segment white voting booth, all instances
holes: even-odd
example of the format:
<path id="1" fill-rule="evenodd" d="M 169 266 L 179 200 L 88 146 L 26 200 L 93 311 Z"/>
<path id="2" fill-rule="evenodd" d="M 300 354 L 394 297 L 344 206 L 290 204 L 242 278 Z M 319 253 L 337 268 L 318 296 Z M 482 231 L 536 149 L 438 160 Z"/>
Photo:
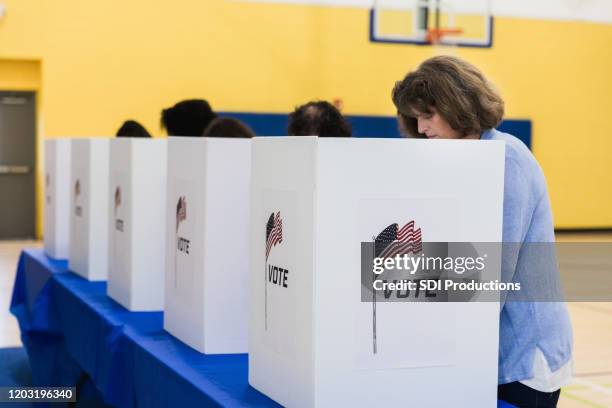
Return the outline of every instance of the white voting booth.
<path id="1" fill-rule="evenodd" d="M 166 241 L 166 264 L 164 329 L 193 348 L 207 354 L 247 352 L 247 292 L 249 233 L 249 196 L 251 161 L 251 139 L 173 137 L 168 142 L 168 173 Z"/>
<path id="2" fill-rule="evenodd" d="M 305 137 L 258 138 L 253 141 L 251 200 L 251 244 L 249 346 L 249 384 L 285 406 L 441 407 L 448 406 L 490 407 L 496 405 L 497 383 L 499 306 L 496 302 L 462 303 L 402 302 L 378 303 L 374 320 L 372 302 L 361 302 L 360 242 L 369 242 L 386 227 L 393 224 L 418 226 L 423 242 L 500 242 L 502 236 L 504 144 L 495 141 L 379 139 L 341 139 Z M 489 268 L 499 277 L 499 260 Z"/>
<path id="3" fill-rule="evenodd" d="M 45 141 L 45 179 L 44 226 L 44 247 L 47 254 L 51 257 L 57 259 L 68 259 L 70 243 L 69 239 L 70 233 L 70 185 L 71 163 L 71 139 L 52 139 Z"/>
<path id="4" fill-rule="evenodd" d="M 69 269 L 89 280 L 93 281 L 106 280 L 108 275 L 108 232 L 109 148 L 110 138 L 93 138 L 89 139 L 72 139 L 72 151 L 70 197 L 71 208 L 70 221 L 71 230 L 70 235 Z"/>
<path id="5" fill-rule="evenodd" d="M 109 230 L 108 295 L 131 311 L 148 311 L 163 310 L 164 300 L 164 285 L 165 257 L 167 141 L 144 138 L 122 138 L 112 140 L 110 147 L 110 186 L 107 199 L 110 203 L 108 210 Z"/>

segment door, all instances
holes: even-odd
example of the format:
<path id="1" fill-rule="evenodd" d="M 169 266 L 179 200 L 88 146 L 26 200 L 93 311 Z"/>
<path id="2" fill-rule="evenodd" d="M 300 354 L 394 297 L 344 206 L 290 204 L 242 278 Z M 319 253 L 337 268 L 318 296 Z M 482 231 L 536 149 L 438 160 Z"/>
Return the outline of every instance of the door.
<path id="1" fill-rule="evenodd" d="M 0 91 L 0 239 L 10 239 L 35 238 L 35 94 L 31 92 L 8 92 Z"/>

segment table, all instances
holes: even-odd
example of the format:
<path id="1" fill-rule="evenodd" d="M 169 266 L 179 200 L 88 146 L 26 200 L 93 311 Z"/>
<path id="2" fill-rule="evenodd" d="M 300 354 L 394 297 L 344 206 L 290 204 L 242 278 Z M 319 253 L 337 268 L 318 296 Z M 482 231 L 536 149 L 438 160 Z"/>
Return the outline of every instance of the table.
<path id="1" fill-rule="evenodd" d="M 248 354 L 220 355 L 204 355 L 189 347 L 163 330 L 163 312 L 130 312 L 106 295 L 106 282 L 90 282 L 69 271 L 66 261 L 49 259 L 42 249 L 26 249 L 20 254 L 10 308 L 18 320 L 23 343 L 29 356 L 34 386 L 73 386 L 80 383 L 82 391 L 92 387 L 101 395 L 105 403 L 120 407 L 189 407 L 193 406 L 208 407 L 214 406 L 233 407 L 276 407 L 280 405 L 248 385 Z M 512 408 L 509 404 L 499 401 L 498 408 Z M 83 378 L 89 378 L 91 383 L 83 383 Z"/>
<path id="2" fill-rule="evenodd" d="M 28 248 L 20 255 L 11 304 L 11 312 L 17 317 L 21 330 L 22 340 L 30 358 L 34 385 L 75 385 L 85 373 L 100 391 L 105 402 L 118 407 L 219 406 L 273 407 L 280 405 L 248 385 L 248 359 L 246 354 L 222 355 L 204 355 L 187 346 L 163 330 L 163 312 L 130 312 L 106 295 L 106 282 L 90 282 L 68 271 L 67 262 L 49 259 L 42 250 Z"/>

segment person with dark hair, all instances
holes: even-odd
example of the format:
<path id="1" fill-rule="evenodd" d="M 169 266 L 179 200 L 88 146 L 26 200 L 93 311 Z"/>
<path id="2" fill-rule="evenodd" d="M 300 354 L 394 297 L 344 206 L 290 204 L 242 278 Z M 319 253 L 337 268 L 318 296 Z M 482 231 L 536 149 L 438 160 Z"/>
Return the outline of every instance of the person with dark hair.
<path id="1" fill-rule="evenodd" d="M 213 119 L 217 117 L 207 101 L 202 99 L 193 99 L 179 102 L 172 107 L 168 108 L 162 110 L 161 120 L 162 128 L 166 129 L 169 136 L 202 136 L 203 132 Z"/>
<path id="2" fill-rule="evenodd" d="M 331 137 L 351 137 L 351 126 L 336 107 L 325 101 L 312 101 L 296 108 L 289 116 L 288 134 L 291 136 L 308 136 Z"/>
<path id="3" fill-rule="evenodd" d="M 204 131 L 203 136 L 210 137 L 239 138 L 251 138 L 256 137 L 254 133 L 245 123 L 233 118 L 215 118 Z"/>
<path id="4" fill-rule="evenodd" d="M 477 68 L 463 60 L 448 56 L 439 56 L 427 60 L 395 84 L 391 97 L 397 109 L 400 130 L 408 137 L 433 139 L 465 139 L 498 140 L 506 142 L 503 209 L 501 278 L 505 282 L 519 282 L 522 292 L 537 293 L 540 282 L 557 282 L 559 278 L 556 268 L 536 268 L 530 243 L 554 243 L 554 232 L 552 212 L 544 174 L 534 156 L 518 138 L 494 129 L 503 120 L 504 102 L 492 85 Z M 566 305 L 560 298 L 556 301 L 515 300 L 516 296 L 502 294 L 499 340 L 498 398 L 519 407 L 554 407 L 557 403 L 561 388 L 571 380 L 573 367 L 572 358 L 572 329 Z"/>
<path id="5" fill-rule="evenodd" d="M 116 134 L 117 137 L 151 137 L 148 131 L 141 124 L 136 121 L 132 120 L 126 120 L 119 129 Z"/>

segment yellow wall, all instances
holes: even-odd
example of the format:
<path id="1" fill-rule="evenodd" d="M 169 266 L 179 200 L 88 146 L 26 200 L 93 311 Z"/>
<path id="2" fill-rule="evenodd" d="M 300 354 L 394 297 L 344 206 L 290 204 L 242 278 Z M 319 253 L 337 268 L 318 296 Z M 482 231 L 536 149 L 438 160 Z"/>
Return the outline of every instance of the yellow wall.
<path id="1" fill-rule="evenodd" d="M 6 7 L 6 16 L 0 20 L 0 58 L 9 59 L 16 59 L 35 60 L 39 59 L 42 54 L 42 35 L 44 27 L 44 22 L 43 17 L 44 13 L 43 6 L 44 0 L 3 0 L 2 2 Z"/>
<path id="2" fill-rule="evenodd" d="M 126 117 L 141 121 L 152 133 L 159 134 L 159 110 L 183 98 L 206 97 L 215 109 L 257 112 L 287 112 L 297 104 L 313 98 L 343 98 L 345 114 L 394 114 L 389 94 L 393 83 L 424 59 L 438 53 L 453 53 L 475 63 L 498 85 L 507 103 L 507 117 L 533 120 L 533 150 L 547 174 L 557 227 L 612 227 L 612 140 L 612 123 L 606 119 L 612 109 L 612 58 L 607 51 L 612 41 L 612 25 L 496 18 L 493 49 L 452 49 L 369 43 L 367 10 L 351 8 L 329 8 L 289 5 L 246 3 L 221 0 L 177 0 L 167 5 L 143 0 L 91 2 L 71 0 L 57 0 L 41 5 L 42 0 L 15 0 L 7 3 L 9 15 L 0 27 L 0 57 L 41 59 L 45 137 L 113 134 Z M 35 25 L 32 32 L 8 24 L 13 14 Z M 3 30 L 13 29 L 4 37 Z"/>

